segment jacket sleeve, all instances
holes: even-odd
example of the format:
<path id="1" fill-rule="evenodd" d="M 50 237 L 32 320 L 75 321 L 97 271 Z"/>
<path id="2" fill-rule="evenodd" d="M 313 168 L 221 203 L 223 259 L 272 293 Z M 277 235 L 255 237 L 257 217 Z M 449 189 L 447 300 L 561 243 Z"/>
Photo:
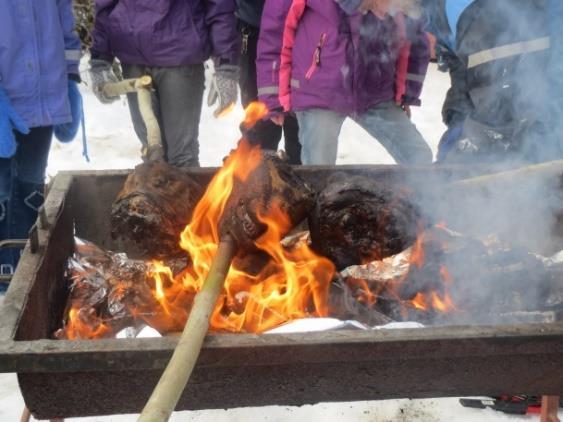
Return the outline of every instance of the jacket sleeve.
<path id="1" fill-rule="evenodd" d="M 279 100 L 279 77 L 281 52 L 283 41 L 283 34 L 287 13 L 291 4 L 291 0 L 266 0 L 261 20 L 260 32 L 258 42 L 256 63 L 258 95 L 260 100 L 265 103 L 269 111 L 281 111 L 282 107 Z"/>
<path id="2" fill-rule="evenodd" d="M 79 73 L 78 67 L 81 57 L 81 42 L 75 30 L 75 24 L 72 6 L 72 0 L 57 0 L 58 11 L 63 32 L 65 49 L 65 56 L 67 64 L 67 73 L 78 75 Z"/>
<path id="3" fill-rule="evenodd" d="M 240 49 L 240 38 L 237 31 L 235 14 L 236 8 L 235 0 L 206 0 L 206 21 L 210 36 L 212 48 L 212 55 L 216 65 L 224 64 L 237 65 L 239 61 Z"/>
<path id="4" fill-rule="evenodd" d="M 465 119 L 472 111 L 474 107 L 469 95 L 467 83 L 467 67 L 459 57 L 449 50 L 444 47 L 441 52 L 441 59 L 447 66 L 449 70 L 451 81 L 451 86 L 446 95 L 446 98 L 443 106 L 442 113 L 443 122 L 449 127 L 462 123 Z"/>
<path id="5" fill-rule="evenodd" d="M 95 0 L 95 22 L 92 36 L 91 59 L 97 59 L 104 60 L 109 62 L 113 62 L 114 56 L 111 48 L 109 28 L 109 15 L 117 3 L 118 0 Z"/>
<path id="6" fill-rule="evenodd" d="M 424 19 L 414 20 L 406 17 L 406 23 L 407 41 L 410 46 L 408 57 L 405 91 L 402 101 L 403 104 L 414 105 L 421 105 L 420 97 L 430 58 L 430 44 L 428 36 L 424 29 L 425 23 Z"/>

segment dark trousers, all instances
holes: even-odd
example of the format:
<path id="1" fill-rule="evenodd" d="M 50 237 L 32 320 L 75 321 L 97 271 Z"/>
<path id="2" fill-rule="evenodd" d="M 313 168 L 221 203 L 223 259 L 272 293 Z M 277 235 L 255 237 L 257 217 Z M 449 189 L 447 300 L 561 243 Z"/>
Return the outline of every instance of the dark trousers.
<path id="1" fill-rule="evenodd" d="M 288 113 L 285 118 L 283 126 L 279 126 L 269 120 L 260 120 L 252 130 L 252 137 L 259 141 L 263 149 L 277 150 L 283 132 L 285 140 L 285 149 L 291 164 L 301 164 L 301 147 L 298 136 L 298 125 L 296 117 Z M 241 93 L 242 105 L 246 108 L 248 104 L 258 99 L 256 63 L 259 29 L 240 21 L 238 24 L 240 34 L 242 39 L 242 48 L 240 62 L 240 78 L 239 82 Z"/>
<path id="2" fill-rule="evenodd" d="M 124 78 L 135 78 L 145 75 L 152 76 L 154 91 L 152 97 L 152 107 L 159 124 L 167 163 L 181 168 L 199 166 L 199 128 L 204 88 L 204 68 L 203 64 L 164 68 L 122 64 Z M 147 131 L 140 112 L 136 94 L 128 94 L 128 102 L 135 131 L 144 149 L 147 145 Z"/>
<path id="3" fill-rule="evenodd" d="M 15 156 L 9 159 L 0 158 L 0 240 L 9 239 L 27 239 L 29 230 L 37 218 L 37 213 L 44 200 L 44 189 L 45 173 L 53 131 L 52 127 L 40 127 L 31 129 L 29 135 L 23 135 L 17 132 L 15 133 L 18 146 Z M 0 249 L 0 272 L 9 273 L 17 266 L 21 250 L 9 249 Z"/>

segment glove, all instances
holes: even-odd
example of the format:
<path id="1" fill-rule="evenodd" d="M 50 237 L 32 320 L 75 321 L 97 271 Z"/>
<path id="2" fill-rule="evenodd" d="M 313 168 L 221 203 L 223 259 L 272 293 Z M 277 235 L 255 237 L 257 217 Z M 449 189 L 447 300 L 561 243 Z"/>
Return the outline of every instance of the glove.
<path id="1" fill-rule="evenodd" d="M 14 131 L 15 130 L 23 134 L 29 134 L 29 127 L 20 115 L 15 111 L 5 90 L 0 85 L 0 158 L 10 158 L 15 154 L 17 147 Z"/>
<path id="2" fill-rule="evenodd" d="M 229 110 L 237 101 L 237 89 L 239 77 L 239 67 L 234 65 L 220 65 L 216 70 L 211 82 L 211 85 L 207 100 L 207 103 L 209 107 L 213 106 L 218 100 L 218 107 L 214 112 L 214 116 L 217 117 Z"/>
<path id="3" fill-rule="evenodd" d="M 112 64 L 104 60 L 96 59 L 92 59 L 90 62 L 90 67 L 89 71 L 92 83 L 92 88 L 93 92 L 100 102 L 104 104 L 108 104 L 118 100 L 118 97 L 109 97 L 104 94 L 102 90 L 103 86 L 107 83 L 115 83 L 119 81 L 112 68 Z"/>
<path id="4" fill-rule="evenodd" d="M 83 108 L 82 97 L 78 88 L 78 81 L 69 78 L 68 83 L 68 91 L 72 120 L 68 123 L 56 125 L 54 128 L 54 136 L 61 142 L 67 143 L 71 141 L 76 137 L 83 115 Z"/>
<path id="5" fill-rule="evenodd" d="M 447 154 L 455 147 L 462 136 L 462 125 L 456 125 L 447 129 L 442 136 L 439 142 L 438 149 L 437 158 L 437 162 L 443 162 L 446 158 Z"/>

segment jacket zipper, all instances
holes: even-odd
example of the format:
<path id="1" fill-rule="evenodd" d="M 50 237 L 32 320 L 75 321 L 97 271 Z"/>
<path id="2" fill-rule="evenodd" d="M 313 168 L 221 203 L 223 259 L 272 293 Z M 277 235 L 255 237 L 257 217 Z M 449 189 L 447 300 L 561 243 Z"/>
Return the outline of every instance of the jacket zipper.
<path id="1" fill-rule="evenodd" d="M 322 33 L 319 40 L 318 44 L 314 52 L 313 56 L 313 60 L 311 65 L 305 75 L 305 79 L 310 80 L 317 69 L 321 64 L 321 55 L 322 49 L 326 43 L 327 33 Z"/>

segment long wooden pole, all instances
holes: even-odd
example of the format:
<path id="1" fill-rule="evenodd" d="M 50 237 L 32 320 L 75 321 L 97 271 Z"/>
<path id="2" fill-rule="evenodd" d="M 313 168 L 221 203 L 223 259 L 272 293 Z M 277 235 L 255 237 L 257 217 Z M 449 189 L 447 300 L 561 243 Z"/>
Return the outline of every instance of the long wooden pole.
<path id="1" fill-rule="evenodd" d="M 540 422 L 560 422 L 560 419 L 558 418 L 559 402 L 560 399 L 559 396 L 542 396 L 541 407 L 541 411 Z"/>
<path id="2" fill-rule="evenodd" d="M 460 190 L 477 188 L 494 184 L 509 183 L 514 184 L 518 179 L 523 180 L 527 180 L 539 177 L 554 177 L 563 175 L 563 160 L 553 161 L 530 165 L 510 170 L 503 171 L 491 174 L 487 174 L 450 183 L 446 187 L 447 189 Z"/>
<path id="3" fill-rule="evenodd" d="M 236 251 L 236 244 L 230 237 L 226 237 L 219 244 L 217 252 L 208 275 L 201 290 L 196 296 L 187 322 L 170 361 L 142 412 L 138 420 L 140 422 L 160 422 L 168 420 L 181 396 L 195 365 L 209 327 L 209 320 L 213 311 L 222 288 L 233 257 Z"/>

